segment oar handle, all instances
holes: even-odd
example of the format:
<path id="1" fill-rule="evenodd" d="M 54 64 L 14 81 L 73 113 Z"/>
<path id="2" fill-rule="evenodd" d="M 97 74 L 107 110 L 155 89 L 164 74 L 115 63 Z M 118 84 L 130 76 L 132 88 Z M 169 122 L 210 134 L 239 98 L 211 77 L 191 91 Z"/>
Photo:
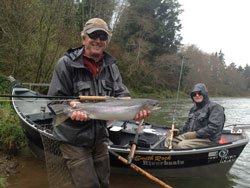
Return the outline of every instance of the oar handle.
<path id="1" fill-rule="evenodd" d="M 131 148 L 130 152 L 128 156 L 128 164 L 132 164 L 131 163 L 134 157 L 134 155 L 136 148 L 136 144 L 133 144 Z"/>
<path id="2" fill-rule="evenodd" d="M 135 151 L 136 149 L 136 145 L 138 141 L 140 130 L 142 126 L 144 119 L 140 120 L 140 122 L 138 126 L 134 140 L 134 142 L 131 148 L 130 152 L 128 156 L 128 164 L 131 164 L 132 160 L 133 160 Z"/>
<path id="3" fill-rule="evenodd" d="M 118 97 L 104 96 L 79 96 L 79 99 L 82 100 L 102 100 L 100 101 L 112 99 L 123 100 L 127 100 L 132 98 L 130 97 Z"/>
<path id="4" fill-rule="evenodd" d="M 128 160 L 119 155 L 115 152 L 111 150 L 108 151 L 115 156 L 121 161 L 125 164 L 129 165 L 129 166 L 137 172 L 138 172 L 143 175 L 150 179 L 151 180 L 165 188 L 172 188 L 172 187 L 168 185 L 164 182 L 153 176 L 147 172 L 143 170 L 143 169 L 132 163 L 130 164 L 128 164 Z"/>
<path id="5" fill-rule="evenodd" d="M 169 150 L 170 149 L 171 150 L 173 146 L 172 141 L 173 141 L 174 131 L 173 132 L 174 128 L 174 123 L 172 123 L 172 126 L 171 130 L 172 130 L 170 134 Z"/>

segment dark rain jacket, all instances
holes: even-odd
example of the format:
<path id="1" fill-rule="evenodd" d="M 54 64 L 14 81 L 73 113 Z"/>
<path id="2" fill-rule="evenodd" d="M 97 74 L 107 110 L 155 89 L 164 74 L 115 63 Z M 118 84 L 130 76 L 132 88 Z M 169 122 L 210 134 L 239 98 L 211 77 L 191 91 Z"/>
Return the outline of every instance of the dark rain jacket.
<path id="1" fill-rule="evenodd" d="M 48 93 L 48 95 L 57 96 L 104 96 L 125 97 L 130 96 L 128 89 L 123 85 L 121 76 L 117 66 L 113 63 L 117 60 L 108 54 L 104 52 L 104 57 L 100 60 L 101 68 L 97 78 L 84 66 L 83 59 L 83 54 L 85 48 L 81 47 L 76 49 L 69 49 L 64 56 L 60 59 L 56 65 Z M 58 126 L 54 126 L 54 137 L 59 141 L 67 143 L 78 146 L 82 146 L 91 147 L 102 142 L 107 141 L 108 136 L 108 132 L 106 128 L 106 121 L 100 120 L 90 120 L 83 122 L 69 119 Z"/>
<path id="2" fill-rule="evenodd" d="M 193 107 L 190 110 L 187 121 L 183 127 L 179 129 L 181 135 L 182 134 L 186 132 L 190 132 L 195 131 L 196 133 L 197 138 L 207 138 L 211 140 L 211 141 L 215 143 L 219 143 L 219 142 L 224 125 L 225 119 L 224 108 L 218 104 L 209 100 L 208 93 L 207 89 L 205 85 L 201 83 L 195 85 L 191 93 L 191 97 L 193 101 L 192 94 L 194 92 L 201 92 L 204 98 L 202 102 L 200 103 L 195 103 Z"/>

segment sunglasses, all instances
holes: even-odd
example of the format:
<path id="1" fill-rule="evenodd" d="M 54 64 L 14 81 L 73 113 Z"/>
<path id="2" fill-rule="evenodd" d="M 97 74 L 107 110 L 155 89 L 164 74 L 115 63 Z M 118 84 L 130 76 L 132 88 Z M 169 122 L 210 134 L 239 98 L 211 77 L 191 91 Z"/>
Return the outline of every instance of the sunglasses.
<path id="1" fill-rule="evenodd" d="M 203 94 L 200 92 L 194 92 L 190 95 L 193 97 L 195 97 L 197 94 L 199 96 Z"/>
<path id="2" fill-rule="evenodd" d="M 98 38 L 102 41 L 106 41 L 108 39 L 108 35 L 105 33 L 97 33 L 93 32 L 93 33 L 88 34 L 89 38 L 93 39 L 94 40 Z"/>

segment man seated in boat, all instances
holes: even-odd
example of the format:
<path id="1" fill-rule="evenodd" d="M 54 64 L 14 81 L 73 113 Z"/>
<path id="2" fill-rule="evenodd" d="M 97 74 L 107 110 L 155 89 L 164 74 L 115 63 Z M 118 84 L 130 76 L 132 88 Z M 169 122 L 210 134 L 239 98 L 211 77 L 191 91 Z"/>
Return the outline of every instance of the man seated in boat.
<path id="1" fill-rule="evenodd" d="M 172 148 L 177 149 L 195 148 L 213 145 L 218 144 L 221 137 L 222 132 L 224 125 L 225 119 L 224 108 L 220 105 L 214 102 L 210 101 L 208 95 L 208 91 L 204 83 L 197 83 L 194 87 L 191 93 L 191 98 L 194 103 L 194 105 L 190 110 L 187 120 L 184 126 L 178 129 L 170 130 L 170 135 L 174 134 L 171 140 L 171 136 L 165 139 L 165 146 L 170 149 Z"/>

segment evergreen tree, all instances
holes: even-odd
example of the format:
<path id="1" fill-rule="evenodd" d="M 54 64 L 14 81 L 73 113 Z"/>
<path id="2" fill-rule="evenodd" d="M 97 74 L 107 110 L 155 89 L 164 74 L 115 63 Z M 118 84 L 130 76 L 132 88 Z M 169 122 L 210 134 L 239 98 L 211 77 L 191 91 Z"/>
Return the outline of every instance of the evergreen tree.
<path id="1" fill-rule="evenodd" d="M 244 71 L 243 67 L 241 66 L 239 66 L 237 70 L 238 72 L 243 73 Z"/>
<path id="2" fill-rule="evenodd" d="M 179 33 L 181 26 L 180 21 L 178 18 L 182 11 L 180 8 L 180 4 L 175 0 L 128 0 L 128 4 L 123 13 L 119 21 L 115 37 L 116 41 L 120 41 L 121 45 L 128 51 L 133 51 L 144 48 L 144 55 L 152 56 L 158 56 L 164 54 L 171 54 L 176 53 L 181 44 L 182 39 Z"/>
<path id="3" fill-rule="evenodd" d="M 247 88 L 250 88 L 250 67 L 247 63 L 244 70 L 244 75 L 247 81 Z"/>

